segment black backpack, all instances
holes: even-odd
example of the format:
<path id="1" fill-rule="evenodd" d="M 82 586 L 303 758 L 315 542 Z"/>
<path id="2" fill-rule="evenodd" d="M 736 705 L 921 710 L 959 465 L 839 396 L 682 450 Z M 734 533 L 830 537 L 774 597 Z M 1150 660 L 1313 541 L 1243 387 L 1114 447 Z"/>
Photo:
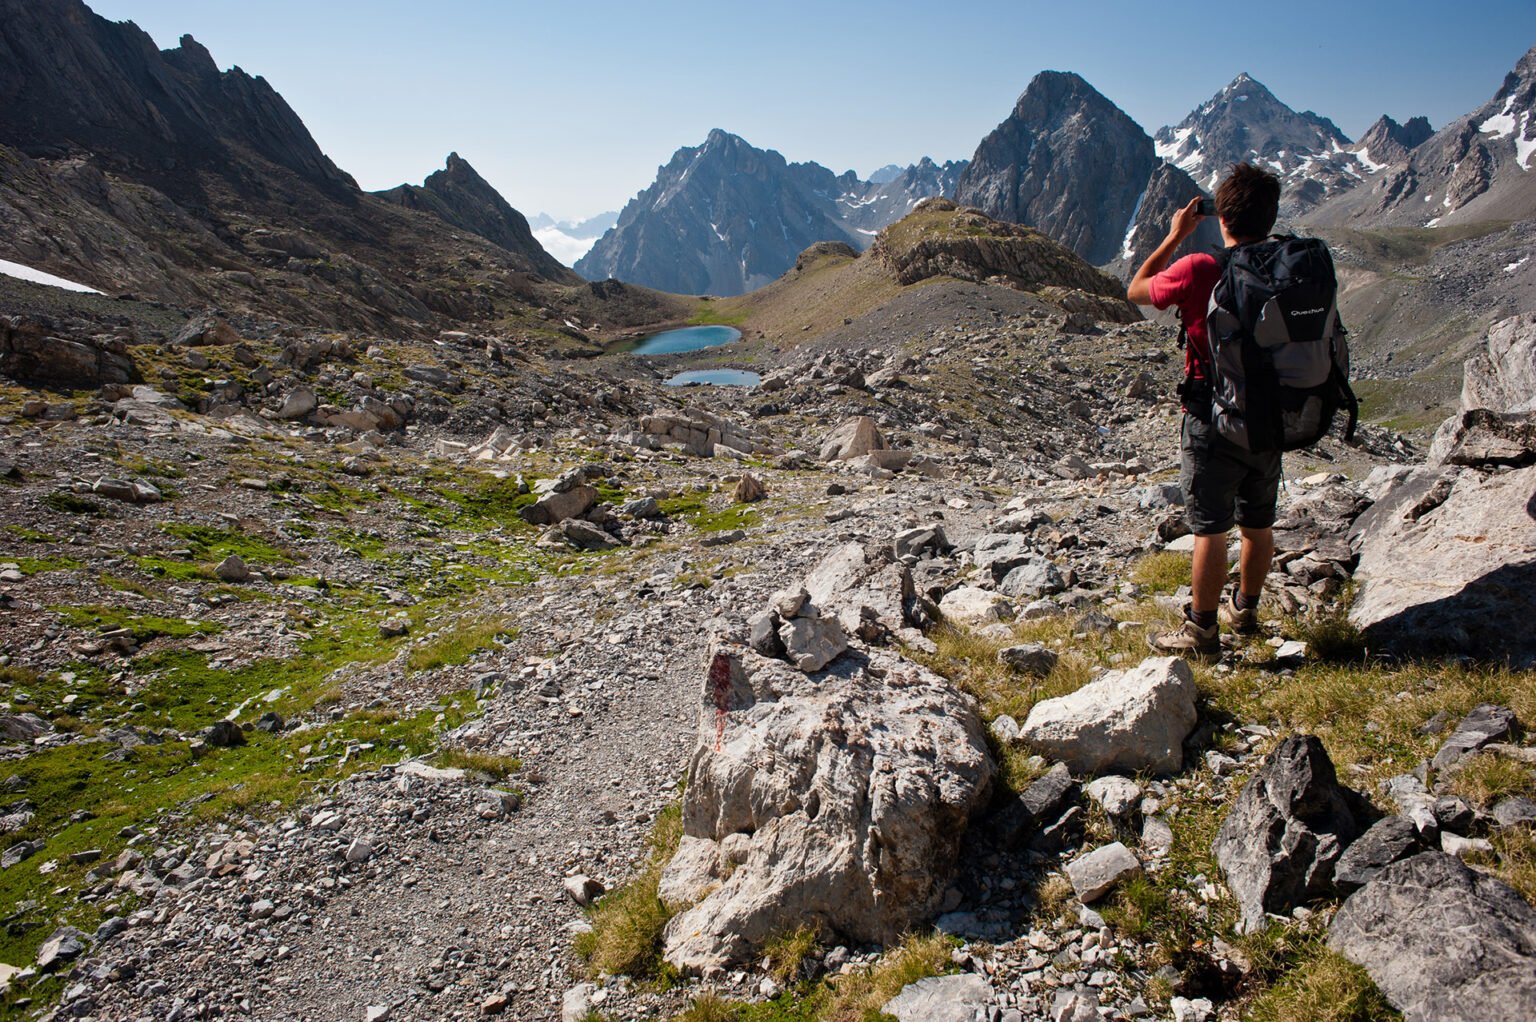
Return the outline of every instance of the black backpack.
<path id="1" fill-rule="evenodd" d="M 1204 367 L 1211 394 L 1211 421 L 1219 435 L 1252 452 L 1287 451 L 1311 446 L 1326 434 L 1341 407 L 1349 412 L 1345 440 L 1353 442 L 1359 405 L 1349 385 L 1349 350 L 1336 305 L 1337 284 L 1330 252 L 1320 239 L 1278 236 L 1223 251 L 1223 270 L 1211 296 L 1207 317 L 1210 358 Z"/>

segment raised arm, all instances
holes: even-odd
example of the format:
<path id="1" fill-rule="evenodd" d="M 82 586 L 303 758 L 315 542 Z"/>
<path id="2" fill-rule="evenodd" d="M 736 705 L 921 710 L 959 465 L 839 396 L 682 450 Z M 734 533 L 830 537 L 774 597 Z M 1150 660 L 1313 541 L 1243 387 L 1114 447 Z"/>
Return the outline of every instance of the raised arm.
<path id="1" fill-rule="evenodd" d="M 1174 215 L 1168 235 L 1148 257 L 1130 281 L 1127 293 L 1128 300 L 1138 305 L 1151 305 L 1150 279 L 1165 269 L 1178 247 L 1197 227 L 1202 217 L 1198 211 L 1200 200 L 1198 196 Z"/>

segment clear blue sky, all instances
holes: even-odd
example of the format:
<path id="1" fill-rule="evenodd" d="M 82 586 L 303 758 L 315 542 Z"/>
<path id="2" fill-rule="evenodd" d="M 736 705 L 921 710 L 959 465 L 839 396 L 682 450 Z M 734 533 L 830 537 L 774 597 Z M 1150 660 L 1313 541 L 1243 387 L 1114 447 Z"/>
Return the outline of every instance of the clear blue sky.
<path id="1" fill-rule="evenodd" d="M 1018 0 L 952 4 L 895 0 L 881 3 L 594 0 L 86 0 L 104 18 L 134 21 L 165 48 L 188 32 L 209 48 L 218 63 L 264 76 L 294 107 L 327 154 L 369 190 L 420 181 L 456 149 L 521 211 L 575 218 L 619 207 L 649 182 L 677 147 L 698 144 L 717 126 L 791 159 L 866 174 L 886 163 L 968 158 L 1040 69 L 1075 70 L 1150 132 L 1180 119 L 1245 70 L 1294 108 L 1322 113 L 1354 139 L 1384 112 L 1400 120 L 1424 113 L 1436 128 L 1484 103 L 1536 38 L 1536 0 L 1399 0 L 1242 0 L 1196 4 Z"/>

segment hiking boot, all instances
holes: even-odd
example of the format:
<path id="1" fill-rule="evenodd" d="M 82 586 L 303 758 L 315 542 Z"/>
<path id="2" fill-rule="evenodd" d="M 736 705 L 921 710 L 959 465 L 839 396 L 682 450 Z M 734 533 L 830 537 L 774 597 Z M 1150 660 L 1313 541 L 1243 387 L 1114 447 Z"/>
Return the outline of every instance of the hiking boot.
<path id="1" fill-rule="evenodd" d="M 1177 629 L 1147 636 L 1148 645 L 1155 651 L 1173 655 L 1219 656 L 1221 652 L 1218 624 L 1203 629 L 1187 616 Z"/>
<path id="2" fill-rule="evenodd" d="M 1235 634 L 1252 635 L 1259 631 L 1259 620 L 1256 607 L 1244 609 L 1238 607 L 1234 596 L 1222 602 L 1219 608 L 1219 622 Z"/>

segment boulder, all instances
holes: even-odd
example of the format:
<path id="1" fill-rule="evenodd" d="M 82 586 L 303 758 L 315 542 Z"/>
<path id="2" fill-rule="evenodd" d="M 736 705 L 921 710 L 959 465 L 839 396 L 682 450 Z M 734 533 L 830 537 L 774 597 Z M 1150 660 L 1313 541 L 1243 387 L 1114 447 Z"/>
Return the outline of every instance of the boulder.
<path id="1" fill-rule="evenodd" d="M 1133 779 L 1112 774 L 1096 778 L 1084 785 L 1083 791 L 1088 798 L 1103 809 L 1106 814 L 1117 821 L 1128 818 L 1138 806 L 1142 793 L 1141 787 Z"/>
<path id="2" fill-rule="evenodd" d="M 1036 832 L 1058 820 L 1077 794 L 1078 788 L 1065 764 L 1058 763 L 995 813 L 989 822 L 989 827 L 995 838 L 1004 845 L 1010 846 L 1033 836 Z"/>
<path id="3" fill-rule="evenodd" d="M 1390 865 L 1346 900 L 1329 927 L 1328 946 L 1364 968 L 1386 998 L 1410 1022 L 1485 1022 L 1492 1019 L 1536 1018 L 1536 910 L 1507 884 L 1473 870 L 1442 852 L 1426 851 Z"/>
<path id="4" fill-rule="evenodd" d="M 1182 743 L 1196 723 L 1196 686 L 1188 664 L 1178 657 L 1150 658 L 1134 669 L 1109 672 L 1070 694 L 1036 703 L 1022 726 L 1021 739 L 1051 759 L 1062 761 L 1077 773 L 1139 772 L 1174 773 L 1183 767 Z"/>
<path id="5" fill-rule="evenodd" d="M 1484 408 L 1507 413 L 1536 413 L 1536 314 L 1527 313 L 1503 320 L 1490 328 L 1483 349 L 1466 360 L 1460 404 L 1463 409 Z"/>
<path id="6" fill-rule="evenodd" d="M 1039 555 L 1032 555 L 1022 563 L 1012 568 L 998 584 L 998 591 L 1014 599 L 1028 601 L 1062 592 L 1067 587 L 1064 578 L 1057 566 L 1048 559 Z"/>
<path id="7" fill-rule="evenodd" d="M 53 335 L 51 324 L 32 318 L 0 316 L 0 375 L 21 381 L 56 385 L 65 389 L 84 389 L 110 384 L 127 383 L 140 378 L 123 342 L 114 339 L 102 338 L 71 339 Z"/>
<path id="8" fill-rule="evenodd" d="M 302 418 L 308 415 L 318 407 L 318 401 L 315 391 L 307 386 L 299 386 L 288 392 L 279 408 L 275 413 L 277 418 L 286 420 Z"/>
<path id="9" fill-rule="evenodd" d="M 1397 815 L 1390 815 L 1379 820 L 1345 850 L 1334 867 L 1334 885 L 1341 893 L 1348 894 L 1358 889 L 1375 878 L 1386 866 L 1423 850 L 1417 830 L 1410 819 Z"/>
<path id="10" fill-rule="evenodd" d="M 229 554 L 215 567 L 214 572 L 219 579 L 226 582 L 237 583 L 249 581 L 251 577 L 251 573 L 246 563 L 236 554 Z"/>
<path id="11" fill-rule="evenodd" d="M 553 525 L 584 514 L 595 504 L 598 494 L 595 488 L 585 484 L 576 484 L 565 490 L 546 494 L 534 503 L 521 509 L 518 514 L 526 521 L 535 525 Z"/>
<path id="12" fill-rule="evenodd" d="M 973 1022 L 978 1012 L 994 1000 L 993 988 L 986 978 L 972 973 L 929 977 L 907 985 L 880 1009 L 882 1014 L 892 1016 L 900 1022 Z"/>
<path id="13" fill-rule="evenodd" d="M 856 416 L 841 423 L 829 434 L 820 447 L 820 460 L 827 462 L 853 459 L 877 450 L 884 450 L 888 447 L 874 419 L 867 416 Z"/>
<path id="14" fill-rule="evenodd" d="M 1027 643 L 1002 648 L 998 653 L 998 659 L 1001 664 L 1011 669 L 1030 676 L 1041 678 L 1047 677 L 1054 669 L 1060 656 L 1042 643 Z"/>
<path id="15" fill-rule="evenodd" d="M 835 615 L 845 634 L 858 637 L 867 642 L 885 642 L 890 636 L 906 633 L 918 622 L 916 593 L 910 569 L 894 559 L 889 548 L 881 547 L 869 551 L 860 543 L 846 543 L 828 552 L 804 579 L 804 587 L 812 603 L 822 611 Z"/>
<path id="16" fill-rule="evenodd" d="M 702 699 L 699 742 L 690 761 L 683 810 L 684 846 L 663 871 L 663 889 L 703 899 L 671 919 L 664 932 L 665 956 L 675 967 L 694 972 L 747 960 L 774 936 L 810 924 L 850 941 L 887 944 L 931 918 L 947 888 L 968 821 L 986 804 L 995 770 L 976 705 L 938 675 L 876 648 L 866 664 L 813 676 L 731 644 L 714 648 Z"/>
<path id="17" fill-rule="evenodd" d="M 1240 931 L 1253 932 L 1264 927 L 1266 913 L 1286 913 L 1305 902 L 1333 893 L 1333 868 L 1347 846 L 1365 829 L 1360 817 L 1366 810 L 1364 801 L 1337 783 L 1334 767 L 1319 738 L 1296 734 L 1280 743 L 1241 791 L 1218 831 L 1212 851 L 1241 910 Z"/>
<path id="18" fill-rule="evenodd" d="M 944 594 L 939 603 L 939 611 L 947 621 L 960 625 L 973 627 L 1010 620 L 1015 616 L 1012 603 L 1002 594 L 972 586 L 960 586 Z"/>
<path id="19" fill-rule="evenodd" d="M 25 712 L 19 714 L 0 714 L 0 738 L 15 741 L 29 741 L 53 730 L 53 725 L 35 713 Z"/>
<path id="20" fill-rule="evenodd" d="M 1465 469 L 1419 469 L 1391 484 L 1384 495 L 1355 522 L 1351 536 L 1360 558 L 1355 576 L 1360 586 L 1349 620 L 1365 632 L 1372 646 L 1405 655 L 1462 654 L 1524 667 L 1536 666 L 1536 633 L 1527 624 L 1536 618 L 1536 544 L 1530 540 L 1536 527 L 1536 470 L 1535 466 L 1488 475 Z"/>
<path id="21" fill-rule="evenodd" d="M 241 342 L 238 334 L 224 319 L 212 314 L 202 314 L 189 320 L 169 343 L 174 346 L 195 346 L 232 345 Z"/>
<path id="22" fill-rule="evenodd" d="M 1028 537 L 1015 533 L 996 533 L 982 536 L 977 542 L 972 554 L 976 566 L 991 573 L 994 580 L 1001 581 L 1013 568 L 1037 556 Z"/>
<path id="23" fill-rule="evenodd" d="M 579 518 L 569 518 L 560 522 L 558 527 L 563 537 L 579 550 L 594 551 L 614 549 L 623 545 L 621 541 L 597 525 Z"/>
<path id="24" fill-rule="evenodd" d="M 1441 771 L 1453 768 L 1466 756 L 1490 744 L 1512 737 L 1517 733 L 1518 723 L 1512 709 L 1491 704 L 1480 704 L 1471 710 L 1438 750 L 1431 763 L 1433 769 Z"/>
<path id="25" fill-rule="evenodd" d="M 941 524 L 925 525 L 902 530 L 893 537 L 893 551 L 898 558 L 908 556 L 919 557 L 926 554 L 941 555 L 952 549 Z"/>
<path id="26" fill-rule="evenodd" d="M 1142 868 L 1135 855 L 1122 842 L 1113 842 L 1080 856 L 1066 865 L 1066 872 L 1080 901 L 1089 904 L 1101 898 L 1123 880 L 1139 874 Z"/>
<path id="27" fill-rule="evenodd" d="M 784 648 L 786 658 L 800 670 L 809 673 L 819 671 L 847 650 L 848 642 L 835 616 L 799 616 L 784 622 L 778 633 Z"/>
<path id="28" fill-rule="evenodd" d="M 749 473 L 744 473 L 734 489 L 734 500 L 738 503 L 750 503 L 764 499 L 767 495 L 767 489 L 759 478 Z"/>

